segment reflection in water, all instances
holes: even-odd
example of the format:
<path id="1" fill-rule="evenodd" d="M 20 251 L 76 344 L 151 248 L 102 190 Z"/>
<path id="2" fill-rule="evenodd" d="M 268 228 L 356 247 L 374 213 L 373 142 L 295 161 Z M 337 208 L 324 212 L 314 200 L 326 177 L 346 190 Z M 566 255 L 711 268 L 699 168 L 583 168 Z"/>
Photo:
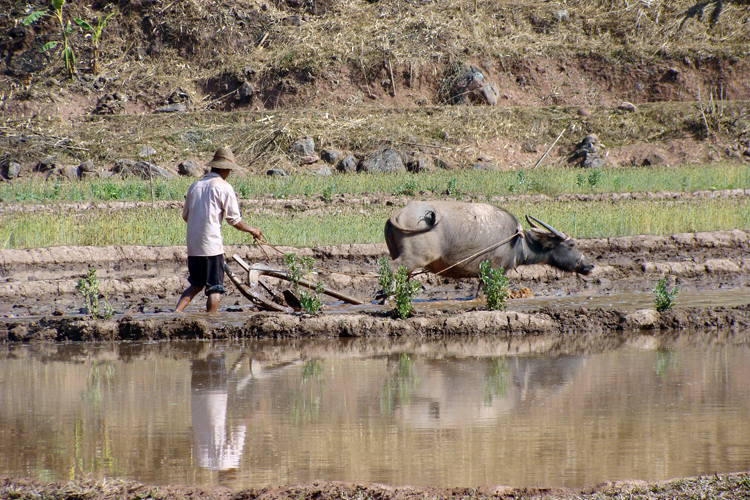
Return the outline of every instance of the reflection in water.
<path id="1" fill-rule="evenodd" d="M 326 480 L 385 483 L 395 485 L 476 486 L 489 483 L 519 486 L 576 486 L 623 479 L 655 480 L 750 469 L 750 348 L 737 346 L 665 350 L 623 350 L 583 356 L 509 355 L 508 340 L 453 338 L 437 342 L 368 340 L 223 343 L 197 342 L 85 346 L 81 344 L 11 346 L 0 350 L 0 475 L 48 479 L 125 477 L 152 484 L 219 484 L 234 488 Z"/>
<path id="2" fill-rule="evenodd" d="M 195 452 L 196 465 L 212 470 L 238 469 L 244 445 L 246 430 L 245 425 L 227 426 L 228 385 L 224 354 L 213 354 L 204 359 L 195 359 L 191 361 L 191 413 Z"/>

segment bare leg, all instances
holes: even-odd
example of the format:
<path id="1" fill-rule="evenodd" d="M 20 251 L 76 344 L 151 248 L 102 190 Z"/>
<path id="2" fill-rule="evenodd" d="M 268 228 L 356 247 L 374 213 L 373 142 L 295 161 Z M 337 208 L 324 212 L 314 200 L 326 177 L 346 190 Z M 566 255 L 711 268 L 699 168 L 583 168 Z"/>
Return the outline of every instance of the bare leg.
<path id="1" fill-rule="evenodd" d="M 206 303 L 206 309 L 208 314 L 213 314 L 217 312 L 221 297 L 221 293 L 213 293 L 208 295 Z"/>
<path id="2" fill-rule="evenodd" d="M 182 312 L 197 294 L 201 292 L 202 287 L 191 286 L 185 290 L 179 300 L 174 312 L 178 313 Z"/>

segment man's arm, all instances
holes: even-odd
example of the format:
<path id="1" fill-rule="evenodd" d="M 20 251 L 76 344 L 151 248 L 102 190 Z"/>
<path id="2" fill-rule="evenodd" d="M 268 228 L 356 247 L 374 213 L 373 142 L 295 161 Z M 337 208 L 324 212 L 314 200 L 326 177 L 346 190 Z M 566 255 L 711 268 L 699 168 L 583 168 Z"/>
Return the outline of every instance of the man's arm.
<path id="1" fill-rule="evenodd" d="M 240 220 L 240 221 L 233 225 L 232 226 L 236 229 L 245 232 L 250 233 L 254 239 L 259 239 L 262 235 L 262 231 L 258 228 L 252 227 L 246 224 L 244 221 Z"/>

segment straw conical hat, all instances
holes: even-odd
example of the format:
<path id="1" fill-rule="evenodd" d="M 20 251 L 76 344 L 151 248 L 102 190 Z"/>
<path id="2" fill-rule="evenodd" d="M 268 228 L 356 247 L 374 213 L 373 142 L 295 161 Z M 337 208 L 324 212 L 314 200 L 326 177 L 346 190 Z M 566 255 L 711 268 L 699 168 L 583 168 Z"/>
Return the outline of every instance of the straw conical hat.
<path id="1" fill-rule="evenodd" d="M 221 147 L 216 151 L 212 160 L 206 164 L 207 167 L 212 168 L 220 169 L 237 170 L 242 168 L 235 161 L 232 151 L 227 147 Z"/>

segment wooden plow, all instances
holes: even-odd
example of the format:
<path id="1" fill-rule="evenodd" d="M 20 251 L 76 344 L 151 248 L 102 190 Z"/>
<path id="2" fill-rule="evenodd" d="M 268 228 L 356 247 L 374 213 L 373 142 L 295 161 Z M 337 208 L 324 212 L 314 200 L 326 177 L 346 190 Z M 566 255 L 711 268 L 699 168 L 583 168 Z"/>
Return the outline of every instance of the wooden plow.
<path id="1" fill-rule="evenodd" d="M 262 264 L 257 264 L 250 265 L 237 255 L 233 255 L 232 259 L 240 265 L 247 273 L 247 284 L 243 283 L 225 262 L 224 267 L 225 272 L 240 293 L 257 306 L 265 310 L 280 312 L 293 312 L 293 308 L 279 304 L 261 295 L 260 291 L 261 287 L 272 296 L 277 296 L 261 279 L 264 275 L 286 281 L 293 280 L 285 271 L 274 269 Z M 350 304 L 359 305 L 363 304 L 362 300 L 347 295 L 327 287 L 322 287 L 322 293 Z M 316 284 L 304 279 L 298 279 L 299 285 L 314 290 L 316 289 Z M 290 299 L 285 292 L 288 303 Z"/>

